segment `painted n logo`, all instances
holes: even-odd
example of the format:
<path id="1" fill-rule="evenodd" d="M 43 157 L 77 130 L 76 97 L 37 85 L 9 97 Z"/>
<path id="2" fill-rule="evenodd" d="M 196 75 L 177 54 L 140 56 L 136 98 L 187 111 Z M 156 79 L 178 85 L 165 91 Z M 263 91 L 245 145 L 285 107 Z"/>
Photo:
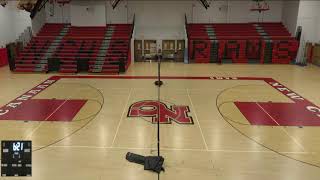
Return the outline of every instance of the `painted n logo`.
<path id="1" fill-rule="evenodd" d="M 134 103 L 130 106 L 128 114 L 128 117 L 151 117 L 153 123 L 157 123 L 159 119 L 159 122 L 165 124 L 170 124 L 172 120 L 173 121 L 180 124 L 193 124 L 193 119 L 187 114 L 191 111 L 190 110 L 188 106 L 178 106 L 174 105 L 169 108 L 165 104 L 161 102 L 159 103 L 156 101 L 142 101 Z M 160 113 L 160 117 L 158 117 L 158 108 L 159 106 Z"/>

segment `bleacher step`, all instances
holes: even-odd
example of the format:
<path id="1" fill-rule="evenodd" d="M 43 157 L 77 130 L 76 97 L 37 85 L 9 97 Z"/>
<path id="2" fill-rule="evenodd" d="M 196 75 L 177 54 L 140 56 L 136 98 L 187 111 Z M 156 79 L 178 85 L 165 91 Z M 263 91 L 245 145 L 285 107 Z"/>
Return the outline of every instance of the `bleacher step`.
<path id="1" fill-rule="evenodd" d="M 37 36 L 33 38 L 26 48 L 22 52 L 18 58 L 16 59 L 17 71 L 26 72 L 48 72 L 48 59 L 55 59 L 60 60 L 60 67 L 59 72 L 66 73 L 76 73 L 77 71 L 78 61 L 87 61 L 92 71 L 103 73 L 119 73 L 120 62 L 126 62 L 128 58 L 128 53 L 130 42 L 130 33 L 133 32 L 129 29 L 125 30 L 122 27 L 117 31 L 118 25 L 107 25 L 107 28 L 99 28 L 98 31 L 85 31 L 86 28 L 74 27 L 70 25 L 55 24 L 58 28 L 50 29 L 50 26 L 45 25 L 44 31 L 40 31 Z M 124 65 L 121 65 L 121 70 L 123 66 L 128 67 L 128 63 Z M 94 29 L 92 26 L 88 29 Z M 99 36 L 102 31 L 103 35 Z"/>

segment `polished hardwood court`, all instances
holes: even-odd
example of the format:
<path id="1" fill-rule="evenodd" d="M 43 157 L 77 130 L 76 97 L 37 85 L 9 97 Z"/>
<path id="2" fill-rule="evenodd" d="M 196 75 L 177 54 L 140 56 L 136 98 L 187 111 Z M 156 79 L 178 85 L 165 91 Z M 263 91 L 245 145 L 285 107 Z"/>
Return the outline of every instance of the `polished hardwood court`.
<path id="1" fill-rule="evenodd" d="M 129 163 L 125 158 L 127 151 L 145 155 L 156 155 L 157 135 L 156 121 L 161 121 L 161 155 L 165 157 L 165 172 L 160 175 L 161 179 L 242 180 L 270 179 L 279 180 L 299 180 L 303 179 L 316 180 L 320 178 L 320 143 L 319 132 L 320 120 L 319 67 L 311 65 L 304 67 L 292 65 L 218 64 L 204 64 L 162 63 L 161 73 L 164 84 L 160 90 L 161 105 L 157 104 L 158 90 L 154 83 L 157 73 L 157 63 L 133 63 L 126 73 L 116 76 L 84 74 L 27 74 L 11 73 L 7 67 L 0 68 L 0 140 L 33 140 L 33 166 L 32 177 L 7 178 L 2 176 L 0 179 L 65 180 L 102 180 L 106 179 L 119 180 L 137 179 L 142 180 L 157 179 L 157 174 L 143 170 L 143 166 Z M 159 107 L 162 114 L 158 117 L 156 111 Z"/>

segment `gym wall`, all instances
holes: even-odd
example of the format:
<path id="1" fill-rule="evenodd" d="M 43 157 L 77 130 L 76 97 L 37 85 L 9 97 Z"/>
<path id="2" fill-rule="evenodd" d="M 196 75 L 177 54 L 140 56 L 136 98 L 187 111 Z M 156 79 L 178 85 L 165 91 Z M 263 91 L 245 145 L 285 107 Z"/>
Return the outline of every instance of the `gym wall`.
<path id="1" fill-rule="evenodd" d="M 12 33 L 13 26 L 11 14 L 10 9 L 8 7 L 4 8 L 1 5 L 0 7 L 0 28 L 1 26 L 0 37 L 1 41 L 0 42 L 0 46 L 4 46 L 7 43 L 14 39 L 14 33 Z"/>
<path id="2" fill-rule="evenodd" d="M 105 9 L 106 9 L 104 1 L 71 1 L 70 8 L 71 14 L 70 12 L 71 18 L 71 25 L 74 26 L 105 26 L 106 24 L 106 13 Z"/>
<path id="3" fill-rule="evenodd" d="M 297 24 L 298 14 L 300 1 L 298 0 L 292 0 L 288 1 L 284 1 L 282 7 L 282 21 L 283 23 L 287 28 L 292 35 L 295 35 Z"/>
<path id="4" fill-rule="evenodd" d="M 197 2 L 193 2 L 193 10 L 192 17 L 189 22 L 198 23 L 236 23 L 255 22 L 259 21 L 277 22 L 281 21 L 282 11 L 282 7 L 283 1 L 269 1 L 270 10 L 264 13 L 260 14 L 257 12 L 251 12 L 250 9 L 252 2 L 251 0 L 241 0 L 243 1 L 236 0 L 232 0 L 226 1 L 213 1 L 210 8 L 205 9 Z"/>
<path id="5" fill-rule="evenodd" d="M 49 23 L 70 23 L 71 21 L 70 17 L 71 19 L 70 12 L 71 14 L 70 4 L 64 4 L 62 7 L 62 5 L 55 2 L 51 4 L 49 3 L 48 2 L 45 8 L 46 14 L 46 22 Z M 75 0 L 74 2 L 76 2 Z"/>
<path id="6" fill-rule="evenodd" d="M 184 1 L 148 1 L 150 2 L 142 1 L 129 1 L 128 6 L 129 17 L 132 17 L 134 13 L 136 17 L 135 26 L 135 39 L 156 39 L 158 40 L 163 39 L 184 39 L 185 13 L 189 16 L 191 15 L 192 4 Z"/>
<path id="7" fill-rule="evenodd" d="M 15 41 L 19 36 L 26 28 L 31 26 L 31 21 L 29 17 L 29 13 L 17 9 L 17 1 L 8 1 L 8 4 L 4 7 L 0 6 L 0 28 L 1 26 L 0 35 L 0 39 L 1 39 L 0 43 L 0 47 L 6 45 L 7 43 Z"/>
<path id="8" fill-rule="evenodd" d="M 189 22 L 198 23 L 205 23 L 228 22 L 232 23 L 239 22 L 247 22 L 258 21 L 258 19 L 266 21 L 281 21 L 282 17 L 283 1 L 270 1 L 271 10 L 260 16 L 258 12 L 250 12 L 251 0 L 233 0 L 213 1 L 209 9 L 205 10 L 198 1 L 194 0 L 178 1 L 179 0 L 165 1 L 155 0 L 151 1 L 127 0 L 122 0 L 114 10 L 111 6 L 110 1 L 98 1 L 82 0 L 80 1 L 71 1 L 70 5 L 66 4 L 62 7 L 56 4 L 46 6 L 46 21 L 50 23 L 71 23 L 77 25 L 83 25 L 87 22 L 87 25 L 99 25 L 103 23 L 125 23 L 132 22 L 133 14 L 136 14 L 137 35 L 141 34 L 138 29 L 144 29 L 145 36 L 151 36 L 161 34 L 168 34 L 169 37 L 178 36 L 182 37 L 183 32 L 176 34 L 178 27 L 181 32 L 184 22 L 184 15 L 187 14 Z M 156 32 L 151 27 L 157 27 Z M 88 7 L 90 11 L 85 11 Z M 105 17 L 101 16 L 105 13 Z"/>
<path id="9" fill-rule="evenodd" d="M 122 0 L 117 6 L 115 9 L 113 9 L 111 4 L 110 1 L 106 1 L 106 20 L 107 24 L 118 23 L 130 23 L 132 22 L 133 14 L 130 18 L 128 15 L 128 1 L 124 0 Z"/>
<path id="10" fill-rule="evenodd" d="M 239 0 L 225 1 L 213 1 L 210 8 L 208 10 L 204 9 L 200 3 L 194 0 L 184 1 L 147 1 L 123 0 L 114 10 L 108 2 L 107 0 L 106 9 L 107 23 L 123 23 L 132 22 L 133 15 L 135 14 L 136 18 L 135 25 L 135 39 L 155 39 L 159 40 L 164 39 L 185 39 L 184 25 L 185 21 L 184 16 L 187 15 L 188 22 L 199 23 L 224 23 L 228 22 L 232 23 L 243 22 L 255 22 L 262 19 L 269 22 L 280 22 L 282 19 L 282 1 L 270 1 L 271 10 L 262 14 L 255 12 L 251 12 L 250 9 L 252 1 L 248 0 L 238 1 Z"/>
<path id="11" fill-rule="evenodd" d="M 32 32 L 34 36 L 38 33 L 42 26 L 46 23 L 47 19 L 47 13 L 49 17 L 49 15 L 46 10 L 46 8 L 42 8 L 31 21 L 32 23 Z"/>
<path id="12" fill-rule="evenodd" d="M 302 39 L 303 37 L 305 41 L 314 42 L 312 43 L 318 42 L 319 44 L 320 38 L 320 32 L 319 34 L 320 28 L 320 12 L 319 14 L 320 8 L 320 1 L 300 1 L 299 8 L 297 24 L 297 26 L 302 26 Z"/>

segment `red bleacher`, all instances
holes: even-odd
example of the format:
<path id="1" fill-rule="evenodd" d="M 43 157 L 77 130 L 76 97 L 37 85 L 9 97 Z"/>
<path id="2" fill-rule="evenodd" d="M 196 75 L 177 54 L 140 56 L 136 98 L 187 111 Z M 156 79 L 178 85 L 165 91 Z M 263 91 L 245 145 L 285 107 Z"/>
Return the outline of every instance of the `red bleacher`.
<path id="1" fill-rule="evenodd" d="M 61 35 L 61 30 L 66 26 L 63 24 L 46 24 L 38 34 L 37 36 L 33 38 L 26 48 L 22 52 L 20 56 L 16 60 L 16 72 L 46 72 L 50 71 L 50 67 L 48 67 L 48 59 L 43 58 L 48 51 L 48 47 L 53 47 L 54 51 L 50 55 L 50 59 L 54 59 L 59 61 L 59 67 L 58 71 L 64 73 L 75 73 L 84 68 L 88 72 L 116 74 L 114 73 L 124 72 L 130 64 L 130 57 L 128 57 L 130 50 L 130 40 L 133 26 L 130 24 L 110 24 L 104 27 L 76 27 L 70 26 L 65 34 Z M 52 42 L 53 40 L 58 38 L 60 37 L 59 41 Z"/>
<path id="2" fill-rule="evenodd" d="M 59 72 L 66 73 L 76 73 L 78 70 L 78 61 L 95 60 L 96 58 L 102 42 L 104 38 L 105 30 L 106 32 L 106 27 L 70 27 L 68 32 L 61 41 L 54 54 L 53 57 L 60 60 L 60 67 Z"/>
<path id="3" fill-rule="evenodd" d="M 102 65 L 102 71 L 103 73 L 107 73 L 110 71 L 115 71 L 117 70 L 116 65 L 119 64 L 121 65 L 119 67 L 118 65 L 119 71 L 126 71 L 126 70 L 129 66 L 131 62 L 130 55 L 130 43 L 132 31 L 133 26 L 130 24 L 109 24 L 108 27 L 112 27 L 113 28 L 113 32 L 108 48 L 106 52 L 106 56 L 103 62 L 97 62 Z M 90 68 L 92 72 L 94 72 L 94 68 Z"/>
<path id="4" fill-rule="evenodd" d="M 257 23 L 259 26 L 263 28 L 266 33 L 270 36 L 274 36 L 276 37 L 280 36 L 287 37 L 291 37 L 291 35 L 288 31 L 286 27 L 281 23 Z"/>
<path id="5" fill-rule="evenodd" d="M 296 56 L 298 48 L 298 43 L 291 35 L 282 23 L 222 23 L 220 24 L 187 24 L 187 29 L 189 48 L 189 56 L 190 62 L 203 63 L 218 62 L 247 63 L 251 62 L 288 64 L 294 60 Z"/>
<path id="6" fill-rule="evenodd" d="M 65 25 L 66 24 L 45 24 L 41 29 L 37 35 L 37 36 L 32 38 L 32 39 L 22 51 L 16 59 L 15 62 L 15 71 L 18 72 L 47 72 L 48 70 L 48 65 L 47 60 L 42 60 L 42 58 L 47 51 L 52 42 L 60 32 Z"/>

